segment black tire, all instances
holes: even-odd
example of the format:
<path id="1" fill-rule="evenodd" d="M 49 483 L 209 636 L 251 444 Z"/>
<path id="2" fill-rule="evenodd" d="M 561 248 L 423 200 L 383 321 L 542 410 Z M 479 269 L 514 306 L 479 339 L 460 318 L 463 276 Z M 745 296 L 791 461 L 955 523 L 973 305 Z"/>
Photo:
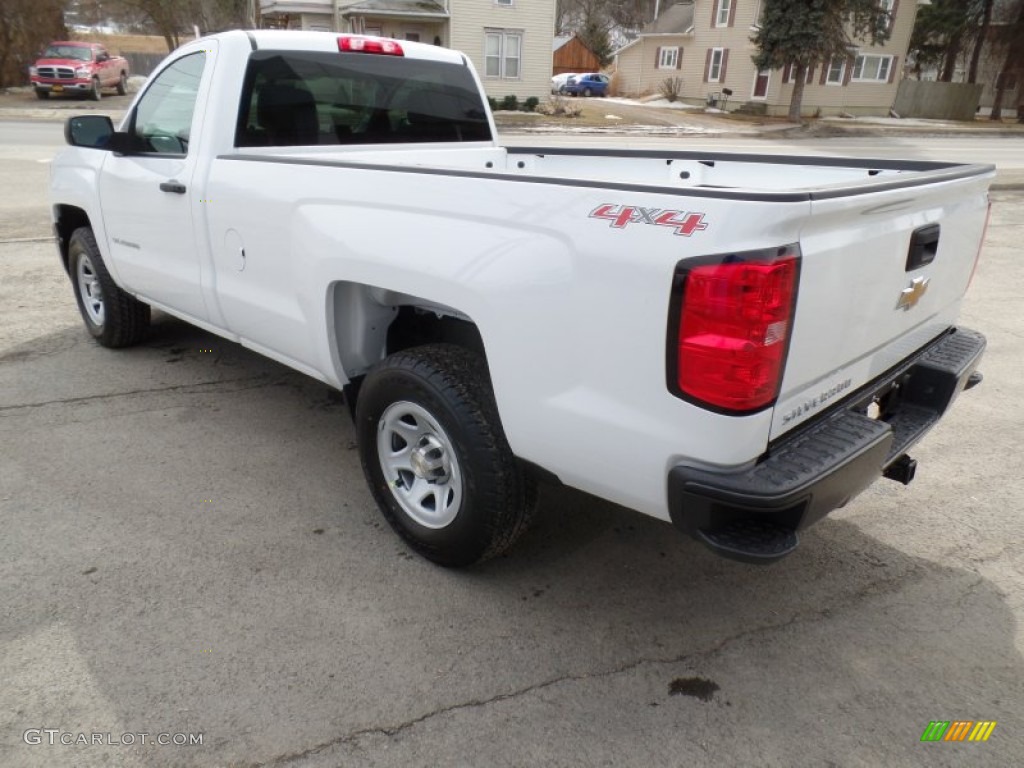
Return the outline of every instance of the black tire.
<path id="1" fill-rule="evenodd" d="M 150 320 L 150 307 L 120 289 L 112 279 L 103 261 L 91 229 L 83 226 L 73 233 L 69 242 L 68 267 L 77 303 L 88 332 L 103 346 L 113 348 L 130 346 L 142 340 L 148 332 Z"/>
<path id="2" fill-rule="evenodd" d="M 50 94 L 48 90 L 36 89 L 35 92 L 36 97 L 41 100 L 45 100 L 49 98 Z"/>
<path id="3" fill-rule="evenodd" d="M 379 509 L 396 532 L 418 553 L 438 564 L 451 567 L 466 566 L 495 556 L 507 550 L 528 526 L 536 503 L 536 488 L 533 478 L 517 464 L 502 430 L 484 358 L 464 348 L 447 344 L 430 344 L 393 354 L 375 366 L 361 385 L 355 411 L 356 428 L 363 470 Z M 448 478 L 439 485 L 421 475 L 389 469 L 386 477 L 379 442 L 390 445 L 395 457 L 404 452 L 401 434 L 389 430 L 387 416 L 409 409 L 421 409 L 429 418 L 419 420 L 432 435 L 420 435 L 421 442 L 435 436 L 449 452 Z M 461 478 L 457 503 L 452 503 L 454 518 L 426 526 L 406 509 L 416 488 L 446 488 Z M 403 487 L 411 492 L 404 503 L 399 496 Z M 413 455 L 414 438 L 407 445 Z"/>
<path id="4" fill-rule="evenodd" d="M 96 101 L 100 101 L 102 97 L 100 81 L 98 77 L 93 77 L 92 79 L 91 88 L 89 92 L 89 99 Z"/>
<path id="5" fill-rule="evenodd" d="M 116 88 L 117 94 L 122 96 L 127 94 L 127 77 L 125 73 L 121 72 Z"/>

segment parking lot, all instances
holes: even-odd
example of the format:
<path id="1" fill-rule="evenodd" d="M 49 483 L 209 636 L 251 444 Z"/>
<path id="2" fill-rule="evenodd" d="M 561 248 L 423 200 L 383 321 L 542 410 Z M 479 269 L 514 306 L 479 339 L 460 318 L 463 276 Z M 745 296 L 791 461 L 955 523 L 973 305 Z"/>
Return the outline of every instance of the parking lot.
<path id="1" fill-rule="evenodd" d="M 946 420 L 913 452 L 921 466 L 909 488 L 883 481 L 806 533 L 796 555 L 764 569 L 718 559 L 664 524 L 565 488 L 544 487 L 538 523 L 507 556 L 466 571 L 442 570 L 411 554 L 384 523 L 364 485 L 347 410 L 339 395 L 323 385 L 163 314 L 150 341 L 129 351 L 104 350 L 87 338 L 47 231 L 42 154 L 0 149 L 0 168 L 27 187 L 0 191 L 0 699 L 0 766 L 601 766 L 1009 766 L 1024 754 L 1024 450 L 1024 314 L 1022 310 L 1024 191 L 996 191 L 984 254 L 964 307 L 962 322 L 988 335 L 983 385 L 962 396 Z M 998 721 L 986 743 L 921 743 L 921 734 L 932 720 Z"/>

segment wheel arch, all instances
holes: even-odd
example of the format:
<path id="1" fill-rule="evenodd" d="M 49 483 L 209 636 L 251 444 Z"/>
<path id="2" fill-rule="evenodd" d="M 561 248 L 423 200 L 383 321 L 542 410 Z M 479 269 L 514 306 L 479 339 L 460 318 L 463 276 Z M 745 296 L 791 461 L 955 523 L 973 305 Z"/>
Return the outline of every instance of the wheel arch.
<path id="1" fill-rule="evenodd" d="M 54 206 L 54 227 L 59 251 L 65 271 L 69 273 L 69 245 L 70 239 L 75 230 L 81 227 L 93 227 L 87 211 L 79 207 L 67 204 L 59 204 Z"/>
<path id="2" fill-rule="evenodd" d="M 467 348 L 481 355 L 486 363 L 487 357 L 483 338 L 475 321 L 460 310 L 427 298 L 350 281 L 337 281 L 330 287 L 328 307 L 328 331 L 334 365 L 354 387 L 346 389 L 354 396 L 358 390 L 358 383 L 373 364 L 398 351 L 437 342 L 448 343 Z"/>

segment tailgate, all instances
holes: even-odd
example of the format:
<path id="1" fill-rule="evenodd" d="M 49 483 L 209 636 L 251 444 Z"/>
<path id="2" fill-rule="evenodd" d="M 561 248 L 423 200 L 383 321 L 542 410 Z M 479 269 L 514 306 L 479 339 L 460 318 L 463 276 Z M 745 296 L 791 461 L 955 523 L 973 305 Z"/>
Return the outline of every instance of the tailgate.
<path id="1" fill-rule="evenodd" d="M 987 189 L 993 174 L 981 168 L 978 175 L 917 186 L 877 186 L 813 193 L 810 216 L 799 237 L 802 256 L 799 289 L 786 367 L 772 422 L 772 440 L 836 403 L 890 369 L 953 325 L 972 274 L 986 223 L 988 204 Z"/>

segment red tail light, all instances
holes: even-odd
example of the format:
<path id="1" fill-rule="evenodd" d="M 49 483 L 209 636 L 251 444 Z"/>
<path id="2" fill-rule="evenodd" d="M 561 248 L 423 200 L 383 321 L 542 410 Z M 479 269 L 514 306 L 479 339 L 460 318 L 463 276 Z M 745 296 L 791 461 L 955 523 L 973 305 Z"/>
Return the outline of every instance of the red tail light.
<path id="1" fill-rule="evenodd" d="M 352 36 L 338 37 L 338 47 L 340 52 L 359 52 L 385 55 L 404 56 L 404 51 L 398 42 L 386 39 Z"/>
<path id="2" fill-rule="evenodd" d="M 719 257 L 713 261 L 681 266 L 677 274 L 677 293 L 674 301 L 675 341 L 669 352 L 669 386 L 675 394 L 710 408 L 731 413 L 745 413 L 762 409 L 772 404 L 778 395 L 785 363 L 797 290 L 800 254 L 797 244 L 784 247 Z"/>

